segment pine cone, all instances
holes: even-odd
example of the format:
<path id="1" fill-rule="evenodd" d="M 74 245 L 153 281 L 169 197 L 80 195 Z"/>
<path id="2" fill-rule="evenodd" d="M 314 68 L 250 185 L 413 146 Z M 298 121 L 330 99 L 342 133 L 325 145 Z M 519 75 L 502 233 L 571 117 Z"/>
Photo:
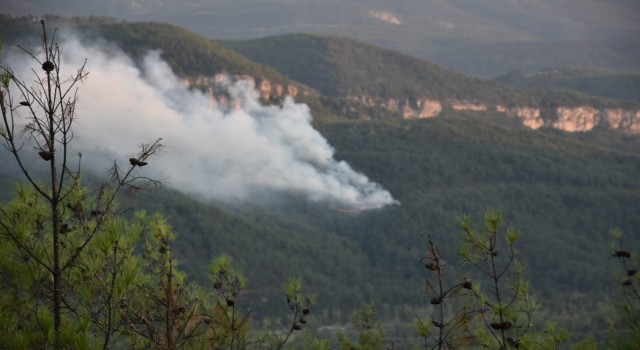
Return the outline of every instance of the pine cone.
<path id="1" fill-rule="evenodd" d="M 425 264 L 425 268 L 429 270 L 433 271 L 437 270 L 437 263 L 434 261 L 430 261 Z"/>
<path id="2" fill-rule="evenodd" d="M 42 69 L 46 71 L 46 72 L 50 72 L 54 70 L 55 66 L 54 66 L 53 62 L 49 61 L 45 61 L 42 65 Z"/>
<path id="3" fill-rule="evenodd" d="M 46 151 L 42 150 L 38 152 L 38 153 L 42 159 L 46 161 L 50 161 L 53 157 L 53 153 L 49 151 Z"/>
<path id="4" fill-rule="evenodd" d="M 631 257 L 631 253 L 628 251 L 623 251 L 619 250 L 621 251 L 615 251 L 613 254 L 614 257 L 625 258 L 629 258 Z"/>
<path id="5" fill-rule="evenodd" d="M 496 330 L 501 330 L 505 331 L 510 329 L 512 327 L 512 323 L 507 321 L 499 323 L 491 323 L 490 327 Z"/>
<path id="6" fill-rule="evenodd" d="M 144 166 L 148 164 L 147 162 L 141 161 L 136 158 L 129 158 L 130 164 L 133 166 L 140 166 L 140 167 Z"/>

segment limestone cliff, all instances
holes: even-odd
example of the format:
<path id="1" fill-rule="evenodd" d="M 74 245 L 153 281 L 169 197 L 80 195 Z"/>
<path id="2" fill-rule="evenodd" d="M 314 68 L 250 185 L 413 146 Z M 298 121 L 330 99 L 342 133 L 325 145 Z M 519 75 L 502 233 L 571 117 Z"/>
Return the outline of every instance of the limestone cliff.
<path id="1" fill-rule="evenodd" d="M 523 124 L 533 129 L 545 126 L 554 128 L 569 132 L 582 132 L 591 130 L 598 126 L 633 134 L 640 134 L 640 110 L 627 110 L 619 108 L 607 108 L 599 109 L 589 106 L 564 107 L 562 106 L 551 109 L 545 116 L 538 108 L 519 108 L 506 112 L 523 119 Z"/>
<path id="2" fill-rule="evenodd" d="M 301 90 L 295 84 L 289 83 L 280 83 L 272 82 L 266 79 L 253 77 L 246 75 L 236 75 L 232 76 L 225 74 L 218 74 L 213 77 L 201 76 L 191 76 L 183 78 L 183 84 L 187 87 L 200 89 L 209 93 L 214 101 L 218 102 L 226 97 L 225 86 L 231 81 L 243 80 L 248 81 L 251 86 L 258 91 L 263 102 L 268 102 L 281 101 L 287 96 L 298 97 L 300 93 L 307 96 L 311 91 Z"/>
<path id="3" fill-rule="evenodd" d="M 349 96 L 346 100 L 352 100 L 370 107 L 380 108 L 401 116 L 406 119 L 421 118 L 431 118 L 439 116 L 444 110 L 475 112 L 494 111 L 509 116 L 520 119 L 523 125 L 534 130 L 543 127 L 554 128 L 569 132 L 582 132 L 591 130 L 597 127 L 603 127 L 631 134 L 640 134 L 640 109 L 608 108 L 598 108 L 591 106 L 561 106 L 542 108 L 535 106 L 522 106 L 508 107 L 504 105 L 492 105 L 481 101 L 458 99 L 436 99 L 427 97 L 412 99 L 407 98 L 403 99 L 393 98 L 386 99 L 370 96 Z M 312 91 L 290 83 L 273 82 L 265 79 L 248 76 L 232 76 L 219 74 L 213 77 L 200 76 L 188 77 L 184 79 L 185 86 L 201 89 L 209 93 L 214 104 L 220 103 L 229 105 L 228 96 L 225 87 L 229 80 L 245 80 L 260 93 L 261 100 L 266 103 L 279 103 L 287 96 L 296 97 L 310 95 Z"/>
<path id="4" fill-rule="evenodd" d="M 474 112 L 494 111 L 520 119 L 523 125 L 534 130 L 543 127 L 550 127 L 569 132 L 585 132 L 599 126 L 632 134 L 640 134 L 640 109 L 606 108 L 597 108 L 590 106 L 577 106 L 571 107 L 563 106 L 541 109 L 540 107 L 526 106 L 507 107 L 503 105 L 491 105 L 478 101 L 454 99 L 447 99 L 441 100 L 426 98 L 420 98 L 415 100 L 405 99 L 381 99 L 368 96 L 350 96 L 349 99 L 363 103 L 369 106 L 385 108 L 391 112 L 399 113 L 405 118 L 430 118 L 438 116 L 443 110 L 468 111 Z"/>
<path id="5" fill-rule="evenodd" d="M 587 131 L 592 129 L 599 124 L 600 114 L 597 109 L 587 106 L 582 106 L 578 107 L 558 107 L 555 109 L 556 119 L 552 125 L 555 128 L 570 132 L 583 131 Z"/>
<path id="6" fill-rule="evenodd" d="M 542 117 L 541 112 L 539 108 L 527 107 L 521 107 L 507 108 L 503 106 L 500 105 L 496 106 L 496 111 L 520 118 L 525 126 L 534 130 L 544 126 L 545 122 Z"/>
<path id="7" fill-rule="evenodd" d="M 629 133 L 636 134 L 640 134 L 640 110 L 607 109 L 603 110 L 603 118 L 605 123 L 607 123 L 610 128 L 615 129 L 625 130 Z"/>

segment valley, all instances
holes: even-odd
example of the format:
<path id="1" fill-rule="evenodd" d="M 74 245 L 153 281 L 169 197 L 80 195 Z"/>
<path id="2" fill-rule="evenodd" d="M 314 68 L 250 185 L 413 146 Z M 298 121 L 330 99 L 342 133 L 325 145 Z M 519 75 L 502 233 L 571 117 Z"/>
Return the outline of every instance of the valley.
<path id="1" fill-rule="evenodd" d="M 61 30 L 81 32 L 86 43 L 100 39 L 117 46 L 138 63 L 149 50 L 157 50 L 185 86 L 218 103 L 234 104 L 217 83 L 224 76 L 248 80 L 265 106 L 281 107 L 287 96 L 310 107 L 313 126 L 335 151 L 336 162 L 345 162 L 391 193 L 399 203 L 370 210 L 334 205 L 296 193 L 266 191 L 253 198 L 206 198 L 171 186 L 121 199 L 123 207 L 162 213 L 177 233 L 174 252 L 189 279 L 206 288 L 209 259 L 228 253 L 247 276 L 249 282 L 241 300 L 244 306 L 252 306 L 257 321 L 275 315 L 287 305 L 281 298 L 281 285 L 290 275 L 299 275 L 319 297 L 312 327 L 345 326 L 350 314 L 362 303 L 374 300 L 381 320 L 399 338 L 412 338 L 414 314 L 432 310 L 424 291 L 424 267 L 419 260 L 427 254 L 425 237 L 430 236 L 438 243 L 455 276 L 467 276 L 468 269 L 456 257 L 462 234 L 455 221 L 464 212 L 480 222 L 484 212 L 495 208 L 504 214 L 506 225 L 523 231 L 517 248 L 533 293 L 543 303 L 538 321 L 553 320 L 573 332 L 573 343 L 591 335 L 602 343 L 609 335 L 606 325 L 616 314 L 614 303 L 617 294 L 616 267 L 609 248 L 612 228 L 621 228 L 630 247 L 639 247 L 640 184 L 637 180 L 640 169 L 640 104 L 637 100 L 608 98 L 569 90 L 534 90 L 471 77 L 408 55 L 343 38 L 327 36 L 299 34 L 238 41 L 214 41 L 168 24 L 127 22 L 113 19 L 53 18 Z M 0 32 L 7 47 L 31 31 L 29 18 L 0 17 Z M 0 194 L 4 203 L 12 197 L 17 172 L 8 152 L 0 153 L 0 175 Z M 87 169 L 86 179 L 95 184 L 104 176 L 96 169 Z"/>

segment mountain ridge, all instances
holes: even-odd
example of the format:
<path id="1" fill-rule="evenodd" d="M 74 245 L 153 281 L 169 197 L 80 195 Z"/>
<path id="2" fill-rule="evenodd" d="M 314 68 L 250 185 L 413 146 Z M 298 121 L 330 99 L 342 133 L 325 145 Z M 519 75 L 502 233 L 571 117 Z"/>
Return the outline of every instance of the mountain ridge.
<path id="1" fill-rule="evenodd" d="M 358 101 L 372 107 L 379 107 L 400 115 L 404 118 L 429 118 L 438 116 L 445 109 L 461 111 L 492 111 L 516 117 L 525 125 L 531 128 L 550 127 L 570 131 L 586 131 L 598 126 L 607 127 L 631 133 L 640 133 L 640 103 L 597 98 L 576 92 L 559 90 L 551 92 L 509 88 L 491 81 L 470 77 L 418 58 L 345 38 L 305 34 L 290 34 L 281 36 L 242 41 L 221 41 L 221 44 L 263 64 L 271 66 L 292 78 L 316 89 L 325 95 Z"/>
<path id="2" fill-rule="evenodd" d="M 579 65 L 589 68 L 620 68 L 628 70 L 640 70 L 638 36 L 640 29 L 640 8 L 634 0 L 570 0 L 566 1 L 538 0 L 523 1 L 497 0 L 481 3 L 471 0 L 402 0 L 383 4 L 374 0 L 343 1 L 331 0 L 320 3 L 309 0 L 283 1 L 259 0 L 229 2 L 194 0 L 182 1 L 178 4 L 166 0 L 110 1 L 87 0 L 83 2 L 65 0 L 54 3 L 44 0 L 0 0 L 3 10 L 12 15 L 41 14 L 46 13 L 67 16 L 84 16 L 93 15 L 112 16 L 131 21 L 153 21 L 168 22 L 194 31 L 208 38 L 243 39 L 299 32 L 344 36 L 421 57 L 472 75 L 493 78 L 514 69 L 521 69 L 528 73 L 543 69 L 569 65 Z"/>
<path id="3" fill-rule="evenodd" d="M 495 82 L 467 76 L 415 57 L 345 38 L 305 34 L 295 34 L 244 41 L 211 41 L 187 30 L 160 23 L 133 23 L 106 18 L 74 19 L 52 18 L 65 29 L 82 31 L 86 39 L 102 37 L 121 45 L 134 59 L 148 50 L 161 49 L 163 57 L 184 80 L 187 85 L 208 91 L 213 99 L 217 99 L 216 90 L 217 75 L 222 71 L 252 80 L 264 100 L 278 103 L 289 94 L 321 110 L 319 114 L 352 114 L 357 118 L 399 117 L 404 118 L 429 118 L 437 116 L 445 109 L 459 111 L 491 111 L 515 117 L 530 128 L 550 127 L 570 131 L 587 131 L 599 126 L 616 129 L 630 133 L 640 133 L 640 102 L 603 99 L 569 91 L 540 92 L 511 88 Z M 5 16 L 0 21 L 1 28 L 10 41 L 25 34 L 29 18 L 12 18 Z"/>
<path id="4" fill-rule="evenodd" d="M 599 69 L 588 69 L 572 67 L 560 67 L 527 74 L 520 70 L 514 70 L 496 78 L 494 80 L 508 85 L 533 89 L 561 89 L 579 91 L 590 95 L 616 99 L 640 101 L 640 73 L 636 72 Z"/>

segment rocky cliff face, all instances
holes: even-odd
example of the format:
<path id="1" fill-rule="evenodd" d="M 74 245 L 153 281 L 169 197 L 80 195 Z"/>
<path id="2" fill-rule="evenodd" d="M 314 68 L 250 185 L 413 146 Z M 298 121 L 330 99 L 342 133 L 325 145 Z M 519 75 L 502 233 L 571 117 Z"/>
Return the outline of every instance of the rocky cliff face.
<path id="1" fill-rule="evenodd" d="M 624 130 L 630 133 L 635 134 L 640 134 L 640 110 L 636 110 L 610 109 L 604 109 L 604 120 L 610 128 Z"/>
<path id="2" fill-rule="evenodd" d="M 285 84 L 272 82 L 266 79 L 256 78 L 246 75 L 237 75 L 233 76 L 225 74 L 218 74 L 213 77 L 199 76 L 183 77 L 183 85 L 190 88 L 197 88 L 208 92 L 211 96 L 212 100 L 217 101 L 223 100 L 226 96 L 226 87 L 230 81 L 234 81 L 243 80 L 248 81 L 251 86 L 258 91 L 263 102 L 281 101 L 287 96 L 296 97 L 300 94 L 307 95 L 311 92 L 303 89 L 302 93 L 296 85 L 292 84 Z"/>
<path id="3" fill-rule="evenodd" d="M 525 126 L 534 130 L 544 126 L 545 122 L 541 115 L 541 112 L 539 108 L 525 107 L 521 107 L 507 108 L 503 106 L 500 105 L 496 106 L 496 111 L 520 118 Z"/>
<path id="4" fill-rule="evenodd" d="M 445 109 L 461 111 L 494 111 L 520 119 L 523 125 L 532 129 L 538 129 L 542 127 L 550 127 L 569 132 L 585 132 L 599 126 L 632 134 L 640 134 L 640 110 L 616 108 L 604 108 L 600 109 L 589 106 L 579 106 L 571 107 L 561 106 L 553 108 L 544 109 L 528 106 L 508 107 L 501 105 L 490 105 L 476 101 L 453 99 L 438 100 L 425 98 L 418 99 L 414 101 L 397 99 L 381 100 L 369 96 L 359 97 L 351 96 L 350 99 L 358 101 L 367 105 L 385 108 L 394 113 L 399 113 L 405 118 L 430 118 L 438 116 Z"/>
<path id="5" fill-rule="evenodd" d="M 576 106 L 572 107 L 562 106 L 542 109 L 538 107 L 528 106 L 507 107 L 503 105 L 491 105 L 477 101 L 454 99 L 448 99 L 440 100 L 428 98 L 408 99 L 382 99 L 370 96 L 348 96 L 348 100 L 356 101 L 371 107 L 382 108 L 399 115 L 406 119 L 436 117 L 446 110 L 479 112 L 488 111 L 493 111 L 520 119 L 523 125 L 534 130 L 543 127 L 550 127 L 569 132 L 582 132 L 591 130 L 597 127 L 603 127 L 631 134 L 640 134 L 640 110 L 617 108 L 603 108 L 599 109 L 591 106 Z M 259 92 L 261 100 L 266 103 L 274 103 L 281 102 L 286 96 L 297 97 L 301 95 L 307 96 L 312 92 L 292 84 L 275 83 L 268 80 L 249 76 L 232 76 L 219 74 L 213 77 L 199 76 L 185 78 L 183 82 L 188 87 L 197 88 L 208 91 L 214 104 L 220 103 L 229 105 L 228 96 L 225 86 L 231 80 L 246 80 Z"/>
<path id="6" fill-rule="evenodd" d="M 529 113 L 515 113 L 515 115 L 523 120 L 523 124 L 534 129 L 544 126 L 551 127 L 569 132 L 582 132 L 591 130 L 598 126 L 620 131 L 631 134 L 640 134 L 640 110 L 628 110 L 617 108 L 609 108 L 599 109 L 589 106 L 579 106 L 575 107 L 557 107 L 551 110 L 551 112 L 545 115 L 535 108 L 529 108 Z"/>
<path id="7" fill-rule="evenodd" d="M 611 129 L 624 131 L 633 134 L 640 134 L 640 110 L 608 109 L 599 110 L 588 106 L 582 106 L 573 108 L 561 107 L 556 109 L 557 120 L 553 124 L 554 127 L 568 131 L 587 131 L 592 129 L 597 126 L 603 126 Z"/>

